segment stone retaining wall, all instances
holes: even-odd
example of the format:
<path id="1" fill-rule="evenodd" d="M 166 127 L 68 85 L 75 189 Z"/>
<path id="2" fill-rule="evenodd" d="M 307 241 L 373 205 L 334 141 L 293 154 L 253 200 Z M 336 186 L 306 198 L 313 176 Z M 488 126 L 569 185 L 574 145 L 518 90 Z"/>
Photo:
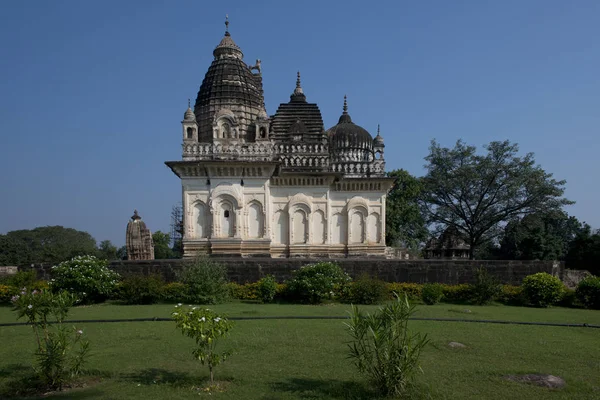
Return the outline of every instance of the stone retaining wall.
<path id="1" fill-rule="evenodd" d="M 519 285 L 525 276 L 539 272 L 547 272 L 562 278 L 564 274 L 564 262 L 548 261 L 481 261 L 459 260 L 400 260 L 378 259 L 345 259 L 336 260 L 323 260 L 336 262 L 353 277 L 357 277 L 364 273 L 377 277 L 387 282 L 412 282 L 417 283 L 436 282 L 448 284 L 470 283 L 474 281 L 475 271 L 478 267 L 484 267 L 503 283 Z M 304 265 L 320 260 L 303 259 L 243 258 L 221 258 L 217 260 L 227 265 L 230 280 L 237 283 L 254 282 L 266 275 L 272 275 L 280 282 L 290 278 L 293 271 Z M 187 260 L 160 260 L 126 261 L 117 260 L 110 263 L 110 268 L 123 275 L 132 274 L 160 274 L 168 281 L 173 281 L 179 271 Z M 39 265 L 34 267 L 42 279 L 49 279 L 50 265 Z M 23 271 L 32 267 L 21 267 Z"/>

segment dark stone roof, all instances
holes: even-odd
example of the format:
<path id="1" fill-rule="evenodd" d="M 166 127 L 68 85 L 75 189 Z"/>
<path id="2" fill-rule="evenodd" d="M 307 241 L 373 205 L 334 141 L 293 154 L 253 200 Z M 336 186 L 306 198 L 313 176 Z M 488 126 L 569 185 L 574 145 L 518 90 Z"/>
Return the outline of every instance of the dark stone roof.
<path id="1" fill-rule="evenodd" d="M 285 141 L 293 139 L 293 136 L 299 134 L 303 136 L 302 140 L 313 141 L 315 140 L 320 141 L 324 138 L 324 126 L 322 116 L 318 105 L 314 103 L 308 103 L 300 85 L 300 80 L 299 75 L 294 93 L 290 97 L 290 102 L 280 104 L 275 114 L 271 117 L 272 121 L 271 123 L 272 137 L 276 140 Z"/>
<path id="2" fill-rule="evenodd" d="M 258 74 L 253 74 L 249 67 L 242 61 L 242 53 L 227 32 L 219 45 L 214 52 L 215 57 L 205 76 L 198 93 L 195 104 L 194 111 L 199 127 L 199 139 L 211 138 L 213 117 L 221 106 L 243 106 L 251 109 L 258 110 L 262 108 L 264 103 L 262 84 L 262 77 Z"/>
<path id="3" fill-rule="evenodd" d="M 373 148 L 373 139 L 367 130 L 353 123 L 351 118 L 347 111 L 347 103 L 345 97 L 343 113 L 340 117 L 337 125 L 334 126 L 326 131 L 329 137 L 332 153 L 339 153 L 351 150 L 363 150 L 372 152 Z"/>

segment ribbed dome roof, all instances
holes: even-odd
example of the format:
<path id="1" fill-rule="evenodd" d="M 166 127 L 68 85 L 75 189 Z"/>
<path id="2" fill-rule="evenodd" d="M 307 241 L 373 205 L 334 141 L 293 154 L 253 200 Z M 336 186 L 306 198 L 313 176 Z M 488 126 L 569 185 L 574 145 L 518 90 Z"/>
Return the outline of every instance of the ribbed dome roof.
<path id="1" fill-rule="evenodd" d="M 184 115 L 184 121 L 195 121 L 195 115 L 193 111 L 190 106 L 189 99 L 188 100 L 188 107 Z"/>
<path id="2" fill-rule="evenodd" d="M 351 118 L 347 111 L 347 101 L 345 96 L 344 101 L 343 113 L 340 117 L 337 125 L 334 126 L 327 131 L 331 145 L 331 151 L 337 153 L 352 150 L 364 150 L 372 152 L 373 148 L 373 139 L 367 130 L 353 123 Z"/>
<path id="3" fill-rule="evenodd" d="M 216 110 L 224 106 L 228 107 L 235 106 L 257 111 L 263 108 L 264 101 L 262 91 L 262 79 L 260 74 L 255 75 L 242 59 L 243 55 L 239 47 L 235 43 L 227 30 L 225 35 L 213 53 L 214 59 L 204 77 L 197 96 L 194 109 L 195 116 L 200 126 L 200 136 L 212 136 L 212 119 Z"/>
<path id="4" fill-rule="evenodd" d="M 373 141 L 375 145 L 382 146 L 384 145 L 384 141 L 381 135 L 380 134 L 380 128 L 378 124 L 377 135 Z"/>

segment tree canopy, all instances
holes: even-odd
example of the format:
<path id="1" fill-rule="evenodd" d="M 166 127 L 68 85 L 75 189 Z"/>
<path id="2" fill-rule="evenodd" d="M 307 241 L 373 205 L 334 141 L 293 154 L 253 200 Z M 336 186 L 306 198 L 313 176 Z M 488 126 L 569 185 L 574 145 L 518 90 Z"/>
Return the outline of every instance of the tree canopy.
<path id="1" fill-rule="evenodd" d="M 154 253 L 155 259 L 167 259 L 174 258 L 173 250 L 169 247 L 170 241 L 170 236 L 168 233 L 164 233 L 159 230 L 152 234 L 153 241 L 154 245 Z"/>
<path id="2" fill-rule="evenodd" d="M 95 239 L 89 233 L 59 226 L 46 226 L 28 230 L 18 230 L 9 232 L 5 235 L 0 235 L 0 265 L 26 265 L 36 263 L 58 263 L 79 255 L 95 255 L 97 251 Z"/>
<path id="3" fill-rule="evenodd" d="M 429 223 L 456 227 L 470 246 L 470 258 L 474 258 L 477 247 L 497 237 L 502 231 L 502 223 L 534 213 L 561 210 L 563 206 L 573 203 L 563 197 L 565 181 L 558 181 L 536 164 L 532 152 L 522 157 L 518 157 L 518 145 L 507 141 L 494 141 L 485 146 L 487 154 L 477 154 L 475 146 L 470 146 L 459 140 L 453 148 L 442 147 L 435 140 L 430 145 L 429 154 L 426 158 L 427 173 L 422 179 L 423 188 L 421 198 L 421 205 Z"/>
<path id="4" fill-rule="evenodd" d="M 500 242 L 500 256 L 505 259 L 542 260 L 564 260 L 575 237 L 584 229 L 584 225 L 575 218 L 561 211 L 554 211 L 547 213 L 536 213 L 527 215 L 522 218 L 511 221 L 506 225 L 503 236 Z"/>
<path id="5" fill-rule="evenodd" d="M 418 178 L 414 177 L 404 170 L 401 169 L 388 172 L 387 176 L 397 178 L 387 196 L 386 203 L 386 244 L 393 245 L 401 244 L 406 247 L 412 249 L 416 249 L 427 237 L 428 232 L 425 224 L 425 220 L 420 210 L 418 200 L 422 189 L 422 185 Z"/>

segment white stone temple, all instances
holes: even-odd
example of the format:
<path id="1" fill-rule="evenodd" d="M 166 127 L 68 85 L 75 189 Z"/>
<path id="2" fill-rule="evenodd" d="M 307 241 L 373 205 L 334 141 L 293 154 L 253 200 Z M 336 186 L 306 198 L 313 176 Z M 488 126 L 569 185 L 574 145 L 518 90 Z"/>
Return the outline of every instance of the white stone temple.
<path id="1" fill-rule="evenodd" d="M 264 102 L 260 59 L 253 66 L 243 63 L 243 54 L 226 29 L 225 35 L 213 52 L 214 58 L 200 87 L 193 110 L 188 106 L 182 122 L 183 146 L 182 160 L 165 162 L 181 180 L 184 224 L 183 243 L 184 258 L 202 253 L 247 256 L 298 257 L 320 257 L 385 256 L 385 232 L 386 194 L 394 180 L 385 176 L 384 143 L 379 131 L 374 139 L 364 128 L 353 123 L 344 97 L 343 112 L 337 125 L 325 130 L 320 110 L 316 104 L 308 102 L 302 89 L 299 74 L 289 102 L 281 104 L 273 116 L 267 116 Z"/>

